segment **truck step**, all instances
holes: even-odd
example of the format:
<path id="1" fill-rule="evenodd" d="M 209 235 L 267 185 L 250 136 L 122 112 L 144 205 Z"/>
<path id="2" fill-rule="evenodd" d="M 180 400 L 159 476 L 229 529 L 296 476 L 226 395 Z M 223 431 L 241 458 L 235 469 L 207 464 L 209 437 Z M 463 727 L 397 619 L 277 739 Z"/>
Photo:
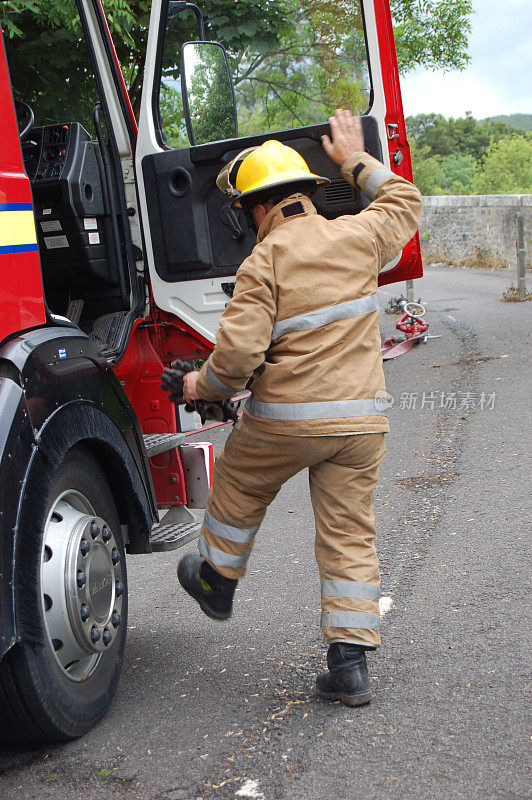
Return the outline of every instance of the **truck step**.
<path id="1" fill-rule="evenodd" d="M 155 434 L 148 434 L 143 436 L 145 447 L 149 458 L 176 447 L 184 443 L 185 439 L 184 433 L 179 432 L 177 433 Z"/>
<path id="2" fill-rule="evenodd" d="M 108 357 L 116 351 L 120 347 L 120 343 L 123 332 L 128 319 L 129 311 L 120 311 L 113 313 L 104 315 L 100 317 L 94 322 L 90 337 L 104 356 Z"/>
<path id="3" fill-rule="evenodd" d="M 194 520 L 195 521 L 169 524 L 162 523 L 154 527 L 151 532 L 150 537 L 151 549 L 154 551 L 170 551 L 178 548 L 197 538 L 198 538 L 202 523 Z"/>

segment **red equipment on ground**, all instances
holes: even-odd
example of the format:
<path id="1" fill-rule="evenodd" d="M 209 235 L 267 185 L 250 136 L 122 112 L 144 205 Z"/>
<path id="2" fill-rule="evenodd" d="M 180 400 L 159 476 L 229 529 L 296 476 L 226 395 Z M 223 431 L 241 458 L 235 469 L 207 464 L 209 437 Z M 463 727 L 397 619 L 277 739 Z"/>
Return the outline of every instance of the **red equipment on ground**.
<path id="1" fill-rule="evenodd" d="M 401 338 L 397 337 L 390 337 L 385 340 L 382 346 L 381 351 L 383 355 L 383 361 L 390 360 L 404 354 L 413 348 L 417 344 L 421 342 L 426 342 L 428 338 L 427 331 L 429 327 L 429 323 L 421 318 L 427 313 L 425 307 L 420 303 L 408 301 L 404 298 L 400 298 L 396 303 L 396 307 L 402 308 L 403 313 L 396 325 L 397 329 L 403 332 L 405 336 Z M 416 308 L 421 310 L 416 312 Z"/>

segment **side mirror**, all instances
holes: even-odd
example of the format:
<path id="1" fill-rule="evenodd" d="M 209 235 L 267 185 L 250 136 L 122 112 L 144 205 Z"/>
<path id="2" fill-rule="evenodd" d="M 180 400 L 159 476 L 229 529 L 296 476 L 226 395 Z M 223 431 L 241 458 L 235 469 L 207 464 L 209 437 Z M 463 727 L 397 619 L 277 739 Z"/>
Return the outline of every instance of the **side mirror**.
<path id="1" fill-rule="evenodd" d="M 238 134 L 235 96 L 226 51 L 220 43 L 199 41 L 185 43 L 182 48 L 181 61 L 181 84 L 186 126 L 191 146 L 214 141 L 236 138 Z"/>

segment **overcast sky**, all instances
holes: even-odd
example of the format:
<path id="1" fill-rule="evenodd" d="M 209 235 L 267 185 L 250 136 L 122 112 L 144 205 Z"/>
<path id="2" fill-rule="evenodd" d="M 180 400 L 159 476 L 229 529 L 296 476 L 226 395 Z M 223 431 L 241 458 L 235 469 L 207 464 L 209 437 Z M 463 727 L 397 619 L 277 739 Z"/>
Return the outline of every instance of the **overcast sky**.
<path id="1" fill-rule="evenodd" d="M 432 112 L 455 117 L 462 116 L 469 110 L 478 119 L 493 115 L 517 113 L 532 113 L 532 0 L 473 0 L 474 12 L 472 20 L 472 32 L 469 51 L 471 58 L 469 66 L 462 72 L 435 72 L 419 69 L 407 74 L 401 81 L 405 116 Z"/>

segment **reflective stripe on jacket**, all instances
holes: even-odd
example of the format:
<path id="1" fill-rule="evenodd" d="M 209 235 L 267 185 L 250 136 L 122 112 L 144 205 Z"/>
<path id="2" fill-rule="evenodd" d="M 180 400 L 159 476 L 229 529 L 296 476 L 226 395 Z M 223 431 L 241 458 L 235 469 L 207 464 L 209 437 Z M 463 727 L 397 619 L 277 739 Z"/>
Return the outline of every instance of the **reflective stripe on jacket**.
<path id="1" fill-rule="evenodd" d="M 378 322 L 377 279 L 379 270 L 392 260 L 416 232 L 421 214 L 421 194 L 409 181 L 395 175 L 366 153 L 356 153 L 341 167 L 344 178 L 363 192 L 372 201 L 361 213 L 328 220 L 319 215 L 307 196 L 293 195 L 272 208 L 259 229 L 257 246 L 237 271 L 234 294 L 221 318 L 215 349 L 198 376 L 197 389 L 202 399 L 224 399 L 244 387 L 252 375 L 251 396 L 245 411 L 257 425 L 280 433 L 305 435 L 389 430 L 388 422 L 374 397 L 385 389 Z"/>

